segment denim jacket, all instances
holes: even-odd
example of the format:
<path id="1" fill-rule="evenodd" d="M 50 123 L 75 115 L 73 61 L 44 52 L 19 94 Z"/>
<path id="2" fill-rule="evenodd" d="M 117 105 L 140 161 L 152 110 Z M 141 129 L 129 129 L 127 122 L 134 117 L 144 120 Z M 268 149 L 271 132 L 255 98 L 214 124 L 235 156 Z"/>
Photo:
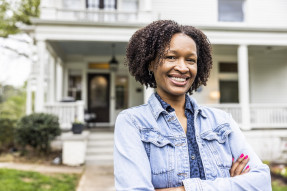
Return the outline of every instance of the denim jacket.
<path id="1" fill-rule="evenodd" d="M 175 112 L 169 113 L 164 110 L 154 94 L 152 94 L 147 104 L 131 108 L 123 111 L 118 115 L 115 126 L 114 164 L 115 186 L 117 191 L 153 191 L 158 188 L 178 187 L 184 185 L 186 191 L 205 191 L 209 190 L 232 191 L 246 190 L 271 191 L 271 184 L 270 171 L 267 165 L 263 164 L 258 157 L 246 142 L 238 126 L 231 116 L 223 111 L 211 108 L 198 106 L 194 99 L 190 98 L 191 103 L 194 107 L 194 123 L 196 139 L 200 152 L 205 174 L 206 180 L 202 180 L 198 178 L 189 178 L 190 173 L 189 160 L 186 135 L 177 118 Z M 250 160 L 248 163 L 250 170 L 247 174 L 231 177 L 229 171 L 232 164 L 232 158 L 237 159 L 242 153 L 249 156 Z"/>

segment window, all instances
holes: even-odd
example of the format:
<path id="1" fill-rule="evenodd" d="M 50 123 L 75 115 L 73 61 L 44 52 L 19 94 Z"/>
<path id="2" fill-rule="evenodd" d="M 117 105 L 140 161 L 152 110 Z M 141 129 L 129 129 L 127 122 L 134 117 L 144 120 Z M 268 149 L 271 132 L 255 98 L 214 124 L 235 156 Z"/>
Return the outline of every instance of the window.
<path id="1" fill-rule="evenodd" d="M 71 70 L 69 71 L 68 88 L 68 95 L 69 97 L 73 97 L 76 100 L 81 100 L 82 95 L 82 77 L 80 73 L 80 71 L 75 70 Z"/>
<path id="2" fill-rule="evenodd" d="M 117 0 L 86 0 L 86 8 L 91 9 L 100 9 L 109 10 L 113 10 L 117 9 Z"/>
<path id="3" fill-rule="evenodd" d="M 222 73 L 237 73 L 237 67 L 238 69 L 237 64 L 238 63 L 226 62 L 221 62 L 219 65 L 219 72 Z"/>
<path id="4" fill-rule="evenodd" d="M 219 65 L 219 81 L 220 99 L 220 103 L 239 103 L 239 98 L 238 79 L 238 69 L 237 71 L 238 65 L 236 62 L 220 62 Z"/>
<path id="5" fill-rule="evenodd" d="M 124 76 L 118 76 L 116 80 L 116 109 L 126 109 L 128 106 L 128 77 Z"/>
<path id="6" fill-rule="evenodd" d="M 244 0 L 218 0 L 218 21 L 229 22 L 242 22 L 244 21 L 244 17 L 243 6 Z"/>
<path id="7" fill-rule="evenodd" d="M 238 86 L 238 81 L 233 81 L 229 80 L 225 81 L 226 80 L 221 80 L 219 81 L 220 91 L 220 103 L 239 103 Z"/>

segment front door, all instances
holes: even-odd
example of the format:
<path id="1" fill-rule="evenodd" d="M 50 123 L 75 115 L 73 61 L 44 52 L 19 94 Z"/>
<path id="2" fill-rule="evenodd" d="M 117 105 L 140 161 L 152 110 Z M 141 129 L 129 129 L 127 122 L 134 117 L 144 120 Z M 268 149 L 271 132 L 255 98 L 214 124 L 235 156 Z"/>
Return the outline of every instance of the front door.
<path id="1" fill-rule="evenodd" d="M 88 74 L 88 112 L 92 118 L 88 121 L 91 122 L 109 122 L 109 116 L 110 96 L 110 78 L 109 74 Z"/>

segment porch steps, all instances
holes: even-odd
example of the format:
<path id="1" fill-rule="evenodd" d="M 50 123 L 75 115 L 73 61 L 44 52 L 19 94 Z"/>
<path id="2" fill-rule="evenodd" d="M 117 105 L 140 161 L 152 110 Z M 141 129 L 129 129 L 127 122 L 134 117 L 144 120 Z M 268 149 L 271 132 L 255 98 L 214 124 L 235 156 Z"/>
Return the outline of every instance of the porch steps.
<path id="1" fill-rule="evenodd" d="M 87 145 L 86 158 L 86 163 L 91 164 L 113 164 L 113 156 L 114 136 L 113 132 L 99 132 L 95 131 L 97 132 L 91 132 L 88 141 Z"/>

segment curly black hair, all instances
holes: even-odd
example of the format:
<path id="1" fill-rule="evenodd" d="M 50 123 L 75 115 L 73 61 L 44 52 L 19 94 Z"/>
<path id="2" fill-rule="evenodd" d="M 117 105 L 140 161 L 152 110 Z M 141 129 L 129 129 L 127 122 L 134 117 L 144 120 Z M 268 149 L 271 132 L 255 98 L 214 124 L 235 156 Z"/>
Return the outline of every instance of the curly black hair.
<path id="1" fill-rule="evenodd" d="M 180 25 L 174 21 L 170 20 L 158 20 L 160 21 L 155 21 L 145 27 L 140 29 L 134 33 L 129 42 L 126 52 L 127 65 L 132 76 L 135 76 L 136 81 L 138 81 L 142 84 L 152 87 L 156 88 L 156 83 L 153 75 L 149 75 L 149 66 L 152 61 L 159 60 L 155 63 L 157 67 L 163 58 L 165 49 L 170 43 L 172 36 L 177 33 L 182 33 L 190 37 L 195 41 L 197 49 L 198 60 L 197 61 L 197 75 L 191 87 L 188 91 L 190 94 L 202 85 L 206 85 L 212 66 L 211 45 L 205 34 L 201 31 L 191 26 Z"/>

